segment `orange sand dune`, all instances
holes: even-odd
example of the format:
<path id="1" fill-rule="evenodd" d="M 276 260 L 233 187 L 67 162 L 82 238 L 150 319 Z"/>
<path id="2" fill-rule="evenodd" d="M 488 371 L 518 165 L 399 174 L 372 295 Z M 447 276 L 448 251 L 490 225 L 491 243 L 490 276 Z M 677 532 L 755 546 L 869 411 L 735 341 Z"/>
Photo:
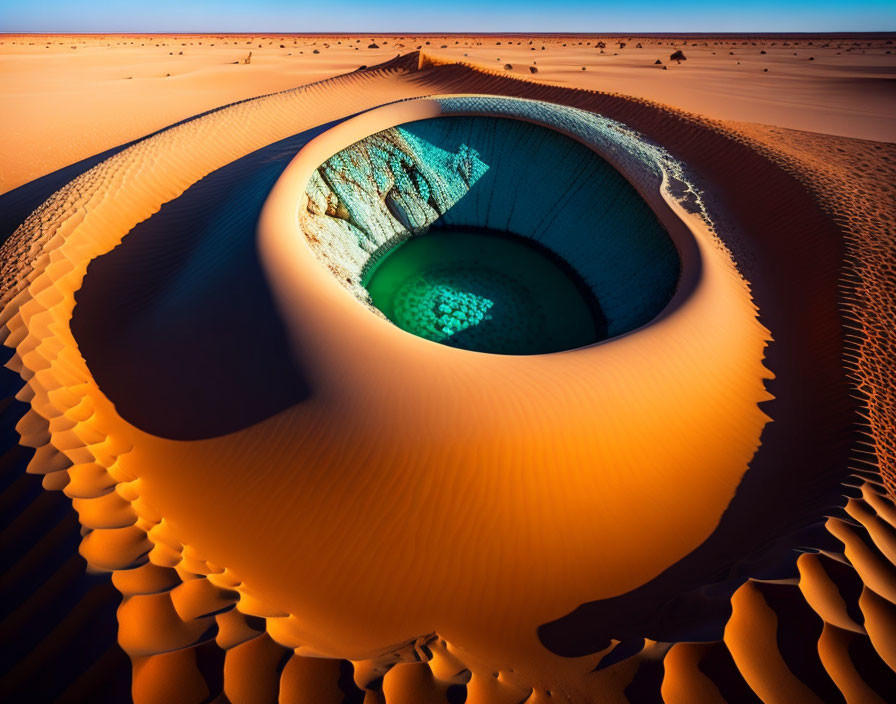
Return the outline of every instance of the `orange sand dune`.
<path id="1" fill-rule="evenodd" d="M 0 35 L 0 163 L 0 192 L 6 192 L 50 172 L 212 108 L 374 65 L 415 48 L 498 71 L 510 63 L 512 75 L 530 77 L 530 66 L 538 69 L 537 80 L 556 85 L 622 93 L 656 101 L 715 118 L 772 124 L 791 128 L 883 141 L 896 141 L 896 99 L 892 90 L 896 67 L 894 36 L 791 37 L 631 36 L 524 36 L 124 35 Z M 684 50 L 687 60 L 679 65 L 668 60 L 677 47 Z M 57 106 L 64 100 L 66 120 L 59 120 Z M 251 64 L 241 63 L 252 52 Z"/>
<path id="2" fill-rule="evenodd" d="M 349 688 L 366 701 L 453 701 L 465 690 L 467 702 L 541 701 L 740 701 L 752 691 L 764 701 L 879 701 L 893 680 L 894 526 L 892 360 L 881 325 L 892 325 L 894 292 L 886 267 L 892 250 L 893 145 L 708 119 L 641 99 L 552 85 L 541 72 L 522 81 L 506 72 L 412 54 L 386 64 L 225 108 L 142 140 L 75 179 L 27 220 L 4 245 L 3 325 L 29 410 L 18 425 L 22 445 L 37 448 L 28 470 L 71 497 L 85 531 L 80 551 L 92 568 L 110 572 L 124 599 L 118 611 L 119 642 L 132 658 L 134 701 L 308 701 L 339 701 Z M 456 94 L 521 97 L 584 109 L 617 120 L 666 149 L 692 172 L 708 214 L 705 219 L 606 153 L 666 225 L 684 262 L 678 295 L 657 320 L 632 333 L 589 348 L 531 358 L 464 353 L 404 334 L 359 306 L 314 257 L 299 228 L 305 182 L 322 160 L 370 133 L 401 122 L 446 114 L 434 97 Z M 81 351 L 110 331 L 99 318 L 71 326 L 98 260 L 114 249 L 121 266 L 164 271 L 174 261 L 130 247 L 129 233 L 220 169 L 276 142 L 332 121 L 339 123 L 305 145 L 272 187 L 257 223 L 259 258 L 288 336 L 292 357 L 309 382 L 309 398 L 235 432 L 203 440 L 176 441 L 149 434 L 121 416 Z M 704 631 L 689 633 L 697 614 L 711 614 Z M 340 661 L 352 660 L 352 686 Z M 219 355 L 241 355 L 238 343 Z"/>

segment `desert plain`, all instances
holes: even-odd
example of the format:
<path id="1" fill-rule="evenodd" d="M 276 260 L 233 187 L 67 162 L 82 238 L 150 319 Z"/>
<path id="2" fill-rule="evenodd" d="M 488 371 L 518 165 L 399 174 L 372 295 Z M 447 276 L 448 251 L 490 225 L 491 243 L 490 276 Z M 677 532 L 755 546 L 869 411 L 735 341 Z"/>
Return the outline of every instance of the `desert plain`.
<path id="1" fill-rule="evenodd" d="M 622 93 L 674 106 L 712 118 L 764 124 L 879 141 L 896 140 L 896 98 L 892 85 L 896 62 L 896 45 L 891 35 L 658 36 L 332 35 L 6 35 L 0 41 L 2 136 L 0 140 L 0 190 L 7 191 L 57 169 L 222 105 L 302 85 L 377 64 L 414 50 L 499 71 L 526 78 L 553 85 Z M 678 63 L 668 58 L 680 49 L 687 59 Z"/>
<path id="2" fill-rule="evenodd" d="M 893 334 L 896 318 L 894 175 L 896 164 L 896 35 L 868 33 L 817 35 L 397 35 L 207 34 L 3 35 L 0 40 L 0 219 L 3 236 L 2 336 L 10 352 L 6 403 L 4 629 L 20 646 L 3 686 L 20 699 L 162 702 L 627 702 L 884 702 L 896 668 L 896 465 Z M 393 240 L 361 222 L 337 176 L 312 188 L 325 163 L 363 163 L 375 150 L 352 152 L 373 134 L 409 150 L 413 138 L 401 125 L 484 117 L 552 128 L 571 142 L 523 130 L 520 143 L 545 147 L 528 171 L 516 149 L 496 149 L 498 122 L 480 123 L 480 149 L 494 179 L 521 179 L 504 199 L 474 190 L 469 149 L 447 159 L 463 175 L 472 227 L 505 218 L 508 231 L 550 241 L 555 221 L 582 233 L 629 198 L 641 197 L 668 233 L 679 279 L 662 310 L 596 345 L 541 355 L 498 355 L 458 350 L 401 332 L 355 297 L 363 258 Z M 601 190 L 574 176 L 596 153 L 624 178 L 611 208 L 601 204 Z M 408 210 L 395 209 L 398 178 L 370 189 L 370 215 L 404 227 Z M 419 162 L 404 202 L 429 216 L 444 214 Z M 621 246 L 603 252 L 613 270 L 624 265 Z M 573 173 L 564 193 L 550 190 L 563 170 Z M 363 229 L 362 246 L 338 237 Z"/>

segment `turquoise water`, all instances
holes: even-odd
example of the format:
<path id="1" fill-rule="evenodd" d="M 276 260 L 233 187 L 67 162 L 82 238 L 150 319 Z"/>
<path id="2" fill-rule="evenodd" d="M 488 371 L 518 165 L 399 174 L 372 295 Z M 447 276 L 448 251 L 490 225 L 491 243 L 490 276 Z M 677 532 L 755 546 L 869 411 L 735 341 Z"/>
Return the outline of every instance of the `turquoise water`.
<path id="1" fill-rule="evenodd" d="M 573 272 L 527 240 L 508 235 L 460 229 L 434 231 L 407 240 L 385 253 L 367 273 L 363 281 L 374 306 L 401 329 L 429 340 L 463 349 L 502 354 L 539 354 L 582 347 L 606 337 L 606 327 L 596 301 Z"/>
<path id="2" fill-rule="evenodd" d="M 308 184 L 308 213 L 303 226 L 328 268 L 361 300 L 369 299 L 398 327 L 428 339 L 466 349 L 509 354 L 533 354 L 575 348 L 637 329 L 656 317 L 675 293 L 681 267 L 677 249 L 657 216 L 632 185 L 611 164 L 581 142 L 554 130 L 517 118 L 452 115 L 407 123 L 366 137 L 325 161 Z M 600 145 L 624 162 L 641 159 L 655 186 L 659 182 L 660 156 L 602 117 L 540 103 L 505 101 L 507 108 L 529 117 L 545 120 Z M 476 99 L 444 99 L 464 109 L 477 109 Z M 387 252 L 392 243 L 404 243 Z"/>

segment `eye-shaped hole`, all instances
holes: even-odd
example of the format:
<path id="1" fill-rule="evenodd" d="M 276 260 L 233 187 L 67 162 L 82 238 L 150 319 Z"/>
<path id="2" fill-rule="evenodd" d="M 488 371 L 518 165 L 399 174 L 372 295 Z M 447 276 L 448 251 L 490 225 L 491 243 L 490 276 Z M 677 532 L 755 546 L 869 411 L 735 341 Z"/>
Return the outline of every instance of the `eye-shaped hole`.
<path id="1" fill-rule="evenodd" d="M 746 286 L 733 269 L 707 256 L 704 281 L 715 275 L 714 286 L 697 286 L 681 307 L 671 305 L 629 338 L 571 355 L 498 357 L 466 354 L 401 335 L 362 309 L 321 270 L 296 227 L 296 205 L 303 225 L 317 217 L 354 226 L 364 224 L 337 194 L 311 204 L 304 189 L 309 175 L 348 140 L 302 169 L 281 211 L 283 251 L 300 255 L 302 276 L 288 282 L 255 252 L 256 218 L 279 169 L 312 134 L 264 147 L 264 140 L 251 142 L 259 150 L 210 174 L 150 218 L 158 202 L 155 161 L 150 169 L 124 154 L 96 171 L 102 178 L 79 181 L 90 207 L 82 211 L 89 227 L 69 227 L 71 219 L 42 220 L 62 199 L 30 221 L 33 240 L 62 222 L 66 243 L 49 258 L 39 246 L 15 254 L 32 270 L 21 276 L 22 315 L 12 318 L 10 341 L 19 343 L 16 361 L 35 392 L 34 413 L 20 427 L 30 442 L 53 440 L 41 449 L 46 470 L 63 456 L 97 458 L 97 464 L 83 464 L 71 476 L 102 470 L 126 451 L 125 460 L 96 491 L 106 492 L 121 477 L 140 476 L 121 490 L 96 497 L 137 503 L 134 494 L 167 485 L 170 501 L 133 530 L 179 515 L 149 540 L 186 541 L 203 534 L 229 567 L 240 546 L 245 571 L 270 585 L 283 585 L 284 607 L 308 617 L 332 617 L 320 631 L 322 643 L 334 639 L 333 622 L 366 635 L 378 625 L 401 622 L 414 607 L 458 600 L 450 619 L 424 620 L 425 628 L 400 634 L 428 633 L 432 623 L 479 629 L 493 622 L 522 623 L 553 654 L 580 656 L 610 651 L 596 669 L 586 660 L 579 676 L 604 697 L 608 681 L 625 683 L 638 666 L 626 696 L 656 698 L 656 674 L 661 665 L 674 682 L 681 657 L 662 661 L 668 644 L 715 640 L 729 675 L 739 667 L 766 683 L 768 654 L 775 663 L 775 673 L 791 671 L 811 683 L 820 671 L 803 667 L 816 644 L 776 641 L 792 616 L 803 621 L 798 632 L 821 628 L 815 614 L 792 596 L 825 584 L 822 608 L 848 601 L 835 623 L 861 631 L 862 616 L 875 630 L 885 598 L 860 587 L 866 575 L 880 588 L 880 567 L 886 567 L 873 543 L 887 532 L 879 516 L 892 516 L 891 504 L 850 501 L 849 518 L 826 518 L 842 504 L 853 408 L 843 376 L 839 319 L 834 316 L 841 235 L 809 201 L 802 183 L 784 177 L 746 146 L 734 150 L 723 134 L 655 111 L 607 110 L 716 176 L 718 193 L 743 194 L 733 220 L 746 224 L 757 253 L 755 300 L 775 339 L 766 341 Z M 436 181 L 405 152 L 385 160 L 382 212 L 409 231 L 408 239 L 355 252 L 330 239 L 330 269 L 346 287 L 366 296 L 387 256 L 431 236 L 522 237 L 518 232 L 486 222 L 485 231 L 458 222 L 415 232 L 414 206 L 440 213 Z M 124 443 L 131 430 L 114 421 L 107 405 L 91 403 L 101 388 L 119 412 L 142 403 L 168 428 L 204 415 L 222 423 L 213 430 L 222 432 L 277 409 L 255 405 L 258 388 L 279 395 L 289 409 L 274 422 L 200 444 L 161 441 L 137 435 L 135 443 Z M 282 374 L 292 362 L 284 332 L 265 287 L 256 298 L 243 276 L 271 274 L 290 332 L 325 332 L 329 343 L 319 356 L 329 376 L 318 377 L 344 392 L 289 398 L 296 390 Z M 115 287 L 99 267 L 89 271 L 74 315 L 93 325 L 67 336 L 65 310 L 82 280 L 57 255 L 71 256 L 80 265 L 97 256 L 119 266 Z M 160 156 L 187 155 L 189 161 L 208 142 L 208 121 L 173 134 Z M 488 171 L 480 174 L 472 147 L 453 146 L 458 173 L 469 187 L 457 203 L 475 196 Z M 291 644 L 306 646 L 305 635 L 289 633 L 302 620 L 259 617 L 246 624 L 257 630 L 266 627 Z M 142 235 L 135 229 L 110 256 L 123 201 L 151 226 Z M 673 301 L 690 291 L 692 261 L 675 228 L 665 220 L 683 263 Z M 515 665 L 499 673 L 502 685 L 514 676 L 517 663 L 504 649 L 518 634 L 493 633 L 496 661 Z M 206 353 L 179 370 L 143 351 L 183 356 L 185 342 Z M 794 548 L 824 551 L 801 562 L 832 564 L 799 576 L 792 569 Z M 613 102 L 557 89 L 558 99 L 600 110 Z M 122 547 L 122 528 L 87 528 L 87 541 L 115 536 L 107 545 Z M 424 403 L 409 404 L 394 389 L 410 378 Z M 747 667 L 731 660 L 722 638 L 747 647 Z M 557 265 L 568 279 L 586 277 L 575 255 Z M 370 350 L 352 344 L 371 331 L 393 343 Z M 445 639 L 414 648 L 415 657 L 438 658 Z M 519 607 L 531 598 L 551 606 L 537 620 Z M 380 662 L 395 663 L 397 639 L 381 637 L 371 647 L 391 645 Z M 181 566 L 188 572 L 213 555 L 190 550 Z M 256 105 L 277 108 L 253 114 L 282 119 L 280 95 Z M 725 630 L 735 589 L 745 589 L 753 605 L 740 602 Z M 440 663 L 452 681 L 470 682 L 469 671 Z M 471 684 L 498 680 L 497 668 L 477 669 Z M 477 370 L 476 384 L 458 384 L 452 372 Z M 719 669 L 710 660 L 688 665 L 702 677 Z M 159 297 L 147 285 L 155 272 L 171 297 Z M 661 574 L 632 575 L 634 566 L 660 568 L 678 559 Z M 338 265 L 358 253 L 360 278 Z M 109 191 L 109 174 L 128 173 L 122 189 Z M 121 316 L 104 319 L 99 304 L 122 307 Z M 489 582 L 493 568 L 527 568 Z M 538 581 L 555 576 L 557 592 L 540 591 Z M 165 256 L 155 259 L 137 245 L 157 244 Z M 105 365 L 119 366 L 118 396 Z M 240 606 L 270 613 L 256 596 Z M 679 560 L 672 551 L 708 539 Z M 326 114 L 336 119 L 346 101 L 334 100 Z M 611 334 L 611 306 L 597 294 Z M 518 92 L 518 84 L 494 82 L 505 94 Z M 304 230 L 315 251 L 324 249 L 312 230 Z M 127 301 L 160 303 L 127 310 Z M 457 82 L 436 82 L 427 87 L 446 90 Z M 727 167 L 717 173 L 712 168 L 723 154 Z M 707 518 L 706 531 L 685 531 Z M 321 491 L 333 491 L 334 501 L 321 502 Z M 234 408 L 248 413 L 241 420 L 228 415 Z M 866 641 L 862 658 L 876 657 Z M 499 109 L 506 97 L 485 101 Z M 615 577 L 632 583 L 607 587 Z"/>
<path id="2" fill-rule="evenodd" d="M 539 354 L 582 347 L 632 330 L 652 320 L 673 297 L 681 265 L 674 243 L 648 204 L 613 166 L 579 141 L 543 126 L 519 120 L 487 116 L 447 116 L 400 125 L 372 135 L 340 151 L 318 167 L 306 188 L 307 212 L 301 225 L 318 257 L 358 299 L 402 329 L 429 340 L 464 349 L 505 354 Z"/>

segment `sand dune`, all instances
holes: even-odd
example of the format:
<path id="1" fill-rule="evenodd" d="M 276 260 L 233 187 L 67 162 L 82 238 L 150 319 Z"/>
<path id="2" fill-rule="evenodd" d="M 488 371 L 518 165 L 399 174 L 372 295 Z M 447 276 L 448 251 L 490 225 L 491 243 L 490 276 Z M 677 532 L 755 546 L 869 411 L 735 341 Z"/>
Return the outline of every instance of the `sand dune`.
<path id="1" fill-rule="evenodd" d="M 141 140 L 74 179 L 46 202 L 3 244 L 2 330 L 29 409 L 17 425 L 23 445 L 37 449 L 27 469 L 71 498 L 85 532 L 80 551 L 93 569 L 110 572 L 121 595 L 118 641 L 132 658 L 134 701 L 361 701 L 670 701 L 880 701 L 893 684 L 894 457 L 891 358 L 886 335 L 869 333 L 893 322 L 894 284 L 885 267 L 892 249 L 893 145 L 699 117 L 643 99 L 553 85 L 549 70 L 527 75 L 442 56 L 413 53 L 375 67 L 224 108 Z M 415 120 L 474 114 L 524 119 L 573 137 L 619 171 L 645 200 L 673 239 L 683 266 L 674 298 L 654 320 L 601 345 L 549 355 L 509 357 L 459 351 L 406 334 L 364 308 L 317 258 L 309 241 L 307 184 L 322 162 L 372 133 Z M 623 124 L 639 150 L 627 152 L 575 128 L 591 114 Z M 547 112 L 507 113 L 529 104 L 553 106 Z"/>
<path id="2" fill-rule="evenodd" d="M 539 81 L 563 86 L 624 93 L 721 119 L 758 122 L 791 128 L 883 141 L 896 141 L 896 100 L 892 89 L 896 51 L 892 35 L 719 37 L 705 36 L 498 36 L 150 35 L 8 35 L 0 36 L 0 109 L 4 128 L 0 137 L 0 192 L 8 191 L 53 171 L 212 108 L 371 66 L 418 48 L 436 55 L 500 71 L 509 62 L 512 76 L 530 76 L 529 66 L 537 67 Z M 679 65 L 668 58 L 679 47 L 688 59 Z M 66 120 L 57 120 L 56 104 L 65 100 Z M 242 63 L 251 50 L 251 64 Z"/>

